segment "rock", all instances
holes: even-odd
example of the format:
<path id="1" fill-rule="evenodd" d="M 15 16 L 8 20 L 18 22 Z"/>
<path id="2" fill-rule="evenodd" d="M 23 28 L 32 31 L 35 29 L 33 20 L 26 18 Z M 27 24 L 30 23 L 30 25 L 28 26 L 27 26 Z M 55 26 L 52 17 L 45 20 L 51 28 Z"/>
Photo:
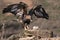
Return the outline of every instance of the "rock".
<path id="1" fill-rule="evenodd" d="M 22 36 L 24 28 L 23 24 L 20 23 L 16 21 L 8 21 L 6 22 L 5 23 L 4 32 L 3 37 L 6 38 L 10 37 L 11 35 L 20 33 Z"/>

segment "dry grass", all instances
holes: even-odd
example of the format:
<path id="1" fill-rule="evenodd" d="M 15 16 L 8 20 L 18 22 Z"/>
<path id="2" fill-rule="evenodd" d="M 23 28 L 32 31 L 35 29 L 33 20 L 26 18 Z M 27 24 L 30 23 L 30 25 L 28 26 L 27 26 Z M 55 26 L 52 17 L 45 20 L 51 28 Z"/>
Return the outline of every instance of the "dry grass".
<path id="1" fill-rule="evenodd" d="M 33 6 L 35 6 L 41 4 L 42 4 L 46 11 L 49 15 L 49 20 L 47 20 L 40 18 L 39 19 L 35 17 L 36 19 L 37 20 L 33 19 L 34 23 L 33 21 L 30 25 L 31 29 L 33 26 L 38 26 L 42 29 L 52 30 L 54 33 L 55 34 L 58 36 L 60 36 L 60 0 L 33 0 L 34 2 L 33 1 Z M 0 20 L 5 20 L 5 19 L 8 20 L 9 19 L 10 21 L 11 17 L 9 18 L 10 17 L 5 17 L 4 15 L 4 18 L 2 14 L 0 14 Z M 19 2 L 20 0 L 19 1 L 17 0 L 16 1 L 14 0 L 11 1 L 11 0 L 6 1 L 6 0 L 5 1 L 6 5 L 8 2 L 10 4 Z M 31 5 L 29 3 L 29 2 L 26 3 L 29 5 L 30 5 L 30 9 L 31 7 Z M 30 1 L 31 1 L 32 0 L 30 0 Z M 26 1 L 25 0 L 25 2 L 26 2 Z M 3 4 L 2 3 L 2 5 L 3 5 Z M 8 19 L 6 19 L 6 18 L 7 18 Z M 12 19 L 13 19 L 13 18 L 12 17 Z M 27 0 L 27 1 L 28 1 L 28 0 Z"/>

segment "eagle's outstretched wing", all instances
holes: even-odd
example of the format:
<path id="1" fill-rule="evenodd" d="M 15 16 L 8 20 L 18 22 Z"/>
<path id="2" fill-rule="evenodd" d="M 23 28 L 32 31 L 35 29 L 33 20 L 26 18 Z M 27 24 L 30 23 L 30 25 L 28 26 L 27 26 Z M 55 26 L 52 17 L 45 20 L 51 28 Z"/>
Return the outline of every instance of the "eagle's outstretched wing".
<path id="1" fill-rule="evenodd" d="M 10 13 L 14 14 L 15 16 L 15 12 L 18 10 L 18 4 L 11 4 L 13 5 L 8 5 L 7 7 L 2 10 L 3 15 L 4 14 L 9 12 Z"/>
<path id="2" fill-rule="evenodd" d="M 47 14 L 45 10 L 42 6 L 43 5 L 39 5 L 29 11 L 29 15 L 33 16 L 32 15 L 34 14 L 37 18 L 42 18 L 49 19 L 49 15 Z"/>
<path id="3" fill-rule="evenodd" d="M 26 4 L 22 2 L 21 2 L 17 4 L 12 4 L 7 6 L 7 7 L 2 10 L 3 15 L 4 14 L 9 12 L 15 15 L 16 15 L 19 9 L 25 9 L 27 8 L 27 4 Z M 27 10 L 23 10 L 25 11 Z"/>

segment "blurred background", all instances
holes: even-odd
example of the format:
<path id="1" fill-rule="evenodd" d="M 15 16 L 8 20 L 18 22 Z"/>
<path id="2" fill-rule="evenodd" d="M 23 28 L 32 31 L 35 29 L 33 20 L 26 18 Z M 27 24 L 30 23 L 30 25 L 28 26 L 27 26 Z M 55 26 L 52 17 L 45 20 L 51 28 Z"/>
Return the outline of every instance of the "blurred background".
<path id="1" fill-rule="evenodd" d="M 30 27 L 35 26 L 39 26 L 41 30 L 42 29 L 45 30 L 43 29 L 52 30 L 53 31 L 55 35 L 60 36 L 60 0 L 0 0 L 0 21 L 7 20 L 17 19 L 16 18 L 15 16 L 11 16 L 7 17 L 4 15 L 2 13 L 3 8 L 7 7 L 7 6 L 12 4 L 21 2 L 21 1 L 26 3 L 29 7 L 31 10 L 31 8 L 41 4 L 41 6 L 42 4 L 45 10 L 49 16 L 49 20 L 48 20 L 41 18 L 37 19 L 39 18 L 35 18 L 32 20 L 36 20 L 30 24 Z M 11 17 L 12 17 L 12 18 L 11 19 Z"/>

